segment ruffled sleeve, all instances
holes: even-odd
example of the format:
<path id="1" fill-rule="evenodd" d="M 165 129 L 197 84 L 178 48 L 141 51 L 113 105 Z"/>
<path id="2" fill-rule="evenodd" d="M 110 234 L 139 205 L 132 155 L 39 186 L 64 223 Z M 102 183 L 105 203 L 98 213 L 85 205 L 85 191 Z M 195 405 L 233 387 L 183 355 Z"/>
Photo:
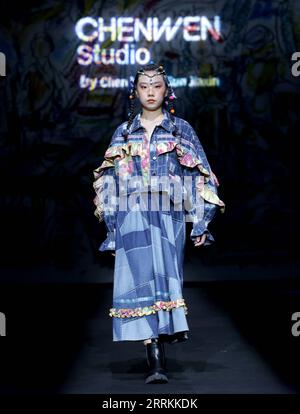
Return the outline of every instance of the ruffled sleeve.
<path id="1" fill-rule="evenodd" d="M 205 233 L 207 235 L 204 245 L 211 245 L 215 240 L 208 227 L 209 224 L 214 217 L 218 208 L 222 214 L 225 210 L 225 204 L 218 196 L 217 188 L 213 178 L 212 171 L 202 146 L 196 133 L 190 124 L 186 123 L 188 127 L 179 144 L 177 144 L 176 149 L 179 161 L 183 167 L 185 195 L 186 200 L 190 200 L 186 204 L 190 206 L 189 211 L 189 221 L 192 221 L 192 229 L 190 237 L 193 240 Z"/>
<path id="2" fill-rule="evenodd" d="M 115 165 L 115 159 L 118 157 L 122 158 L 123 154 L 122 145 L 118 145 L 114 141 L 117 135 L 117 129 L 112 138 L 111 142 L 104 155 L 104 160 L 100 166 L 93 171 L 94 178 L 93 187 L 96 193 L 96 195 L 93 201 L 96 207 L 94 214 L 100 222 L 104 221 L 107 229 L 107 237 L 99 248 L 100 251 L 111 250 L 115 250 L 115 241 L 116 215 L 118 210 L 119 188 L 118 178 L 116 174 Z"/>

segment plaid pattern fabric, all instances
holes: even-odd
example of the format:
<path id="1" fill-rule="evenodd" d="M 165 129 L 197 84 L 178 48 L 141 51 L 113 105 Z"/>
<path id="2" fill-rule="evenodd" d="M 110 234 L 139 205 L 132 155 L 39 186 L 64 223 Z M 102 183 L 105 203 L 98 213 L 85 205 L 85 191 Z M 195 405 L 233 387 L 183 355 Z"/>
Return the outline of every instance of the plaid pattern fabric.
<path id="1" fill-rule="evenodd" d="M 190 238 L 193 240 L 204 233 L 208 234 L 204 245 L 210 245 L 215 240 L 207 227 L 215 215 L 218 208 L 223 212 L 226 205 L 218 197 L 217 188 L 212 176 L 212 171 L 203 148 L 195 131 L 189 123 L 181 118 L 174 116 L 174 124 L 168 111 L 163 108 L 164 119 L 154 130 L 150 140 L 150 147 L 148 153 L 141 149 L 144 138 L 144 130 L 140 121 L 141 111 L 136 115 L 129 131 L 128 142 L 124 145 L 125 141 L 122 133 L 126 126 L 127 122 L 122 123 L 115 131 L 105 155 L 105 160 L 102 164 L 94 173 L 96 180 L 100 173 L 102 178 L 108 177 L 115 181 L 116 199 L 113 209 L 104 209 L 100 221 L 104 219 L 107 230 L 107 237 L 99 248 L 100 251 L 109 250 L 115 250 L 115 230 L 116 216 L 118 212 L 118 204 L 117 200 L 123 187 L 120 187 L 119 178 L 127 174 L 129 178 L 138 177 L 153 180 L 154 177 L 167 177 L 172 178 L 180 177 L 184 191 L 183 179 L 192 184 L 188 187 L 190 209 L 185 211 L 185 219 L 193 222 Z M 117 157 L 129 150 L 127 145 L 131 145 L 131 152 L 137 156 L 132 156 L 131 164 L 123 166 Z M 204 191 L 197 191 L 197 182 L 201 177 L 206 182 Z M 103 204 L 111 203 L 113 196 L 107 194 Z M 104 179 L 104 189 L 108 188 L 111 182 Z M 177 137 L 171 133 L 177 128 Z M 146 166 L 144 162 L 147 154 L 148 160 Z M 170 199 L 174 202 L 174 197 L 170 193 Z"/>
<path id="2" fill-rule="evenodd" d="M 108 313 L 113 319 L 113 341 L 140 340 L 189 331 L 186 316 L 188 308 L 182 293 L 183 285 L 183 260 L 186 231 L 185 221 L 189 218 L 193 221 L 193 228 L 190 235 L 192 239 L 207 232 L 206 245 L 215 241 L 207 228 L 215 213 L 217 208 L 224 208 L 224 204 L 218 197 L 210 166 L 195 131 L 185 120 L 175 117 L 173 122 L 168 112 L 164 109 L 164 118 L 160 125 L 156 126 L 150 139 L 149 144 L 145 144 L 144 130 L 140 122 L 141 113 L 136 115 L 129 131 L 128 141 L 124 140 L 122 133 L 127 123 L 121 124 L 114 133 L 110 144 L 104 156 L 104 161 L 94 172 L 96 197 L 94 201 L 97 208 L 95 214 L 100 220 L 104 220 L 107 228 L 107 237 L 98 250 L 115 250 L 113 306 Z M 152 183 L 153 179 L 167 177 L 173 184 L 172 189 L 162 183 L 153 190 Z M 123 201 L 127 201 L 135 194 L 134 209 L 122 208 Z M 142 186 L 136 194 L 137 186 L 132 183 L 132 177 L 139 179 Z M 178 187 L 184 191 L 177 193 Z M 127 185 L 130 180 L 131 187 Z"/>

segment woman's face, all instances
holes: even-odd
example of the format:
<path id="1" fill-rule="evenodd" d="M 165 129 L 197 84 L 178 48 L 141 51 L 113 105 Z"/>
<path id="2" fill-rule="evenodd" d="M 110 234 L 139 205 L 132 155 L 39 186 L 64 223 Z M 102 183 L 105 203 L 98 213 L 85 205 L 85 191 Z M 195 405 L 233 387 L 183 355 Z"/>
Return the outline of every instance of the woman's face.
<path id="1" fill-rule="evenodd" d="M 136 95 L 140 100 L 142 107 L 150 111 L 154 111 L 161 107 L 163 103 L 164 97 L 167 96 L 167 88 L 163 79 L 163 75 L 157 75 L 157 73 L 155 70 L 147 71 L 150 76 L 156 74 L 152 79 L 145 75 L 139 75 L 136 90 Z"/>

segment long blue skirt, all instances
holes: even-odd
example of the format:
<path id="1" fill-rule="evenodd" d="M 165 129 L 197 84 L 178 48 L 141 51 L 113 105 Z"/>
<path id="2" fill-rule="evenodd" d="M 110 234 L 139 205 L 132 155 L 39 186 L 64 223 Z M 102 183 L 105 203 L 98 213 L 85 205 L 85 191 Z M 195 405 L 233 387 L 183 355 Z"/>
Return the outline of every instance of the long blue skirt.
<path id="1" fill-rule="evenodd" d="M 151 338 L 158 338 L 162 335 L 173 335 L 178 332 L 183 333 L 189 330 L 186 317 L 187 313 L 187 305 L 182 294 L 183 282 L 183 269 L 184 249 L 186 238 L 186 229 L 183 208 L 179 209 L 163 192 L 155 193 L 140 193 L 134 208 L 120 209 L 117 214 L 116 225 L 116 248 L 113 289 L 113 307 L 109 310 L 113 321 L 113 341 L 139 341 Z"/>

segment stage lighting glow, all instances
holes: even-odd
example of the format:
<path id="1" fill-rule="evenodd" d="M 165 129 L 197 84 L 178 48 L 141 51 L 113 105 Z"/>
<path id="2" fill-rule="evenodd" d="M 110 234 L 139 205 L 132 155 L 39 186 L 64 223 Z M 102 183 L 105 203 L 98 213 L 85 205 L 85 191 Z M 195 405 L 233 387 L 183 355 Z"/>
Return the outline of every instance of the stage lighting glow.
<path id="1" fill-rule="evenodd" d="M 78 55 L 77 60 L 78 63 L 83 66 L 88 66 L 95 62 L 96 65 L 105 64 L 103 65 L 114 64 L 133 64 L 137 63 L 141 65 L 148 63 L 150 60 L 150 53 L 148 49 L 144 48 L 140 48 L 136 49 L 134 45 L 130 45 L 126 44 L 123 48 L 117 50 L 113 48 L 107 49 L 101 49 L 99 44 L 97 42 L 93 47 L 88 45 L 80 45 L 77 50 Z"/>
<path id="2" fill-rule="evenodd" d="M 103 76 L 98 78 L 96 77 L 92 78 L 88 77 L 85 75 L 81 75 L 80 78 L 79 85 L 80 83 L 80 88 L 84 89 L 88 89 L 90 91 L 100 87 L 101 88 L 128 88 L 128 79 L 124 78 L 113 78 L 110 76 Z"/>
<path id="3" fill-rule="evenodd" d="M 81 18 L 76 24 L 75 31 L 78 38 L 87 43 L 80 45 L 77 49 L 77 62 L 83 66 L 88 66 L 92 64 L 103 65 L 117 64 L 122 65 L 147 64 L 151 59 L 150 51 L 144 47 L 138 48 L 138 44 L 143 38 L 149 42 L 158 42 L 163 40 L 170 43 L 176 36 L 181 34 L 184 40 L 188 42 L 202 41 L 206 41 L 209 34 L 215 41 L 222 41 L 220 32 L 221 28 L 220 16 L 215 16 L 212 23 L 207 16 L 187 16 L 185 17 L 179 17 L 175 20 L 170 17 L 166 17 L 161 23 L 157 17 L 150 17 L 146 19 L 145 24 L 140 18 L 128 17 L 112 17 L 105 22 L 103 17 L 94 18 L 90 17 Z M 104 46 L 104 41 L 106 45 L 115 42 L 126 42 L 124 46 L 120 49 Z"/>
<path id="4" fill-rule="evenodd" d="M 77 63 L 84 67 L 105 65 L 145 65 L 151 61 L 152 57 L 149 49 L 145 46 L 145 41 L 150 43 L 159 42 L 169 42 L 174 41 L 178 38 L 187 42 L 205 42 L 209 35 L 214 41 L 222 42 L 221 31 L 221 21 L 218 15 L 210 19 L 206 16 L 181 16 L 176 18 L 166 17 L 161 21 L 156 17 L 149 17 L 144 20 L 133 17 L 113 17 L 106 19 L 102 17 L 93 17 L 87 16 L 78 20 L 75 27 L 77 38 L 84 43 L 77 45 Z M 92 91 L 99 88 L 129 88 L 128 79 L 114 78 L 108 76 L 90 77 L 82 73 L 79 80 L 80 88 Z M 220 80 L 214 77 L 204 78 L 192 76 L 174 78 L 169 75 L 169 80 L 174 88 L 183 87 L 214 87 L 220 85 Z M 120 43 L 119 49 L 115 47 Z"/>
<path id="5" fill-rule="evenodd" d="M 109 23 L 105 25 L 103 17 L 96 18 L 90 17 L 85 17 L 79 20 L 76 24 L 75 30 L 78 38 L 85 42 L 95 42 L 93 41 L 103 42 L 107 40 L 123 42 L 137 42 L 141 40 L 141 34 L 148 42 L 158 42 L 164 37 L 164 41 L 171 41 L 177 33 L 181 31 L 184 41 L 205 41 L 209 33 L 216 40 L 220 40 L 221 36 L 220 32 L 221 28 L 220 17 L 216 15 L 213 19 L 213 25 L 207 16 L 187 16 L 177 18 L 174 23 L 172 18 L 168 17 L 160 24 L 158 17 L 147 17 L 145 25 L 140 18 L 128 17 L 113 17 L 109 19 Z"/>
<path id="6" fill-rule="evenodd" d="M 129 82 L 127 78 L 114 78 L 110 76 L 94 77 L 89 77 L 84 74 L 82 74 L 79 81 L 79 85 L 81 89 L 86 89 L 92 91 L 98 88 L 126 88 L 126 90 L 129 86 Z M 182 77 L 174 78 L 176 77 L 169 76 L 169 80 L 173 88 L 184 87 L 213 87 L 220 86 L 220 79 L 215 77 L 203 78 L 194 76 Z M 131 76 L 130 80 L 133 81 L 134 80 Z"/>
<path id="7" fill-rule="evenodd" d="M 213 87 L 220 86 L 220 79 L 215 77 L 213 77 L 203 78 L 194 76 L 190 76 L 190 81 L 188 86 L 191 87 Z"/>

